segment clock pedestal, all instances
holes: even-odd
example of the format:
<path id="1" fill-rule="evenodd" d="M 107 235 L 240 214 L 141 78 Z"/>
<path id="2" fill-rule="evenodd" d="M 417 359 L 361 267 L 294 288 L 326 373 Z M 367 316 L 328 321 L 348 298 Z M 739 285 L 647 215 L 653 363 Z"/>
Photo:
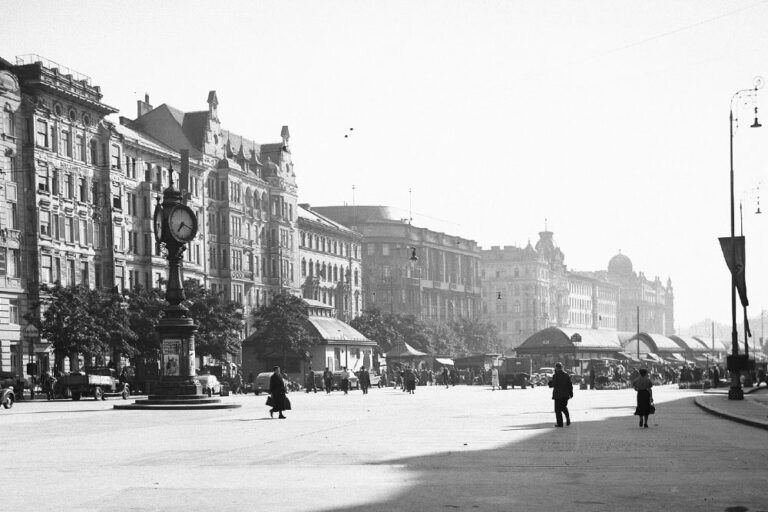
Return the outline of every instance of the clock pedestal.
<path id="1" fill-rule="evenodd" d="M 183 288 L 183 254 L 186 248 L 186 243 L 192 240 L 197 233 L 197 223 L 193 213 L 182 201 L 181 193 L 174 188 L 172 180 L 170 185 L 164 192 L 162 206 L 158 205 L 155 215 L 156 239 L 166 245 L 169 268 L 166 296 L 169 305 L 164 310 L 164 316 L 159 322 L 156 328 L 161 341 L 161 366 L 163 376 L 157 393 L 149 396 L 147 400 L 138 400 L 131 404 L 113 406 L 117 409 L 212 409 L 239 408 L 240 404 L 224 403 L 219 399 L 202 394 L 201 383 L 195 376 L 195 335 L 197 327 L 182 302 L 186 299 Z"/>

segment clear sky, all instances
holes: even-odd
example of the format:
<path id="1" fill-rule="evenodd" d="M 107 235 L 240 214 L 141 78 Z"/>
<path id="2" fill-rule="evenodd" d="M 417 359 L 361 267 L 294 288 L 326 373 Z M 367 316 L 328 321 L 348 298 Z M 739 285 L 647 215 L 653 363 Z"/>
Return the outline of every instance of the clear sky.
<path id="1" fill-rule="evenodd" d="M 534 244 L 546 221 L 572 270 L 600 270 L 621 249 L 647 277 L 672 278 L 676 295 L 676 325 L 683 327 L 707 317 L 728 323 L 730 315 L 729 277 L 715 237 L 729 235 L 729 101 L 736 90 L 751 87 L 754 75 L 768 75 L 768 2 L 764 0 L 404 1 L 34 1 L 0 1 L 0 56 L 12 61 L 15 56 L 34 52 L 85 74 L 102 87 L 105 101 L 133 119 L 137 100 L 148 92 L 153 106 L 168 103 L 184 110 L 204 110 L 208 90 L 217 90 L 220 118 L 226 128 L 261 142 L 278 141 L 282 124 L 290 127 L 301 201 L 316 205 L 351 203 L 354 184 L 356 204 L 383 204 L 402 208 L 407 217 L 410 188 L 415 223 L 476 240 L 483 246 Z M 753 104 L 736 105 L 741 122 L 735 138 L 736 196 L 744 201 L 744 231 L 747 238 L 747 273 L 753 316 L 768 304 L 768 212 L 755 216 L 758 196 L 768 209 L 768 107 L 760 131 L 746 128 L 754 118 Z M 758 96 L 757 105 L 768 105 L 768 86 Z"/>

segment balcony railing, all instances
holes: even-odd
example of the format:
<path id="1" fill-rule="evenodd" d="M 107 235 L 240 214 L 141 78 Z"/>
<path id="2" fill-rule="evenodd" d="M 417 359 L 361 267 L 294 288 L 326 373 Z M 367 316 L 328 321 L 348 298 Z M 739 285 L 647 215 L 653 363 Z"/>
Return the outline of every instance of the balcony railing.
<path id="1" fill-rule="evenodd" d="M 60 64 L 37 54 L 26 54 L 16 57 L 16 65 L 27 65 L 39 63 L 44 67 L 51 70 L 57 69 L 60 74 L 67 75 L 71 75 L 73 80 L 85 82 L 87 85 L 91 85 L 91 77 Z"/>

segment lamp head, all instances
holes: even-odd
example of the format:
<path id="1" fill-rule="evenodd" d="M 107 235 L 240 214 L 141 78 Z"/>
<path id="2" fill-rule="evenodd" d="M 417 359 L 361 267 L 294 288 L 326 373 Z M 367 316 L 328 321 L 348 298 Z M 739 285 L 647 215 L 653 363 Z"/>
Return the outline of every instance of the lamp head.
<path id="1" fill-rule="evenodd" d="M 754 108 L 755 112 L 755 116 L 753 124 L 749 127 L 754 128 L 758 128 L 762 126 L 759 122 L 758 117 L 758 107 L 756 107 Z"/>

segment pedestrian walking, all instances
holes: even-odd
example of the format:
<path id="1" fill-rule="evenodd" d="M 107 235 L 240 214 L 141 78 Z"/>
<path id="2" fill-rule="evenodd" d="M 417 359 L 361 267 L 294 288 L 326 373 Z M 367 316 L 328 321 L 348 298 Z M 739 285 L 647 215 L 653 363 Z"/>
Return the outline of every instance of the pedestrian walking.
<path id="1" fill-rule="evenodd" d="M 329 395 L 332 389 L 333 379 L 333 374 L 327 366 L 323 373 L 323 381 L 326 393 Z"/>
<path id="2" fill-rule="evenodd" d="M 414 394 L 416 385 L 416 374 L 412 371 L 410 367 L 406 367 L 404 374 L 404 390 L 410 394 Z"/>
<path id="3" fill-rule="evenodd" d="M 361 367 L 358 378 L 359 378 L 360 389 L 362 390 L 363 394 L 368 394 L 368 390 L 371 386 L 370 375 L 368 371 L 365 367 Z"/>
<path id="4" fill-rule="evenodd" d="M 442 378 L 444 386 L 445 384 L 446 390 L 449 386 L 449 372 L 447 368 L 448 367 L 443 367 L 442 374 Z"/>
<path id="5" fill-rule="evenodd" d="M 285 383 L 281 374 L 279 366 L 274 366 L 272 375 L 270 378 L 269 390 L 270 396 L 267 401 L 267 405 L 272 407 L 269 412 L 272 418 L 275 411 L 279 413 L 279 419 L 286 419 L 282 412 L 286 410 L 291 410 L 291 405 L 287 395 L 287 391 Z"/>
<path id="6" fill-rule="evenodd" d="M 495 391 L 496 387 L 500 388 L 499 381 L 499 373 L 498 368 L 494 366 L 491 370 L 491 377 L 492 391 Z"/>
<path id="7" fill-rule="evenodd" d="M 640 427 L 648 428 L 648 416 L 654 412 L 652 393 L 652 381 L 647 375 L 647 370 L 643 368 L 639 370 L 640 376 L 634 381 L 633 386 L 637 393 L 637 405 L 634 415 L 640 417 L 639 424 Z"/>
<path id="8" fill-rule="evenodd" d="M 573 397 L 573 388 L 570 376 L 562 370 L 562 363 L 555 363 L 555 371 L 552 378 L 548 383 L 550 388 L 553 388 L 552 398 L 554 401 L 554 406 L 557 424 L 554 427 L 563 427 L 563 414 L 565 417 L 565 425 L 568 426 L 571 424 L 568 408 L 567 409 L 568 400 Z"/>
<path id="9" fill-rule="evenodd" d="M 594 366 L 590 366 L 589 375 L 589 385 L 590 389 L 594 390 L 595 388 L 595 378 L 596 378 Z"/>
<path id="10" fill-rule="evenodd" d="M 241 372 L 238 370 L 233 380 L 233 394 L 242 394 L 242 391 L 243 381 Z"/>
<path id="11" fill-rule="evenodd" d="M 311 390 L 315 392 L 313 393 L 317 393 L 317 387 L 315 383 L 315 372 L 310 368 L 306 378 L 305 385 L 305 390 L 307 394 Z"/>
<path id="12" fill-rule="evenodd" d="M 341 380 L 340 384 L 341 388 L 345 395 L 348 394 L 349 389 L 350 385 L 349 378 L 349 373 L 346 367 L 342 367 L 340 378 Z"/>

